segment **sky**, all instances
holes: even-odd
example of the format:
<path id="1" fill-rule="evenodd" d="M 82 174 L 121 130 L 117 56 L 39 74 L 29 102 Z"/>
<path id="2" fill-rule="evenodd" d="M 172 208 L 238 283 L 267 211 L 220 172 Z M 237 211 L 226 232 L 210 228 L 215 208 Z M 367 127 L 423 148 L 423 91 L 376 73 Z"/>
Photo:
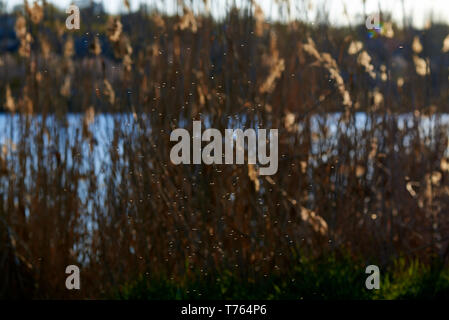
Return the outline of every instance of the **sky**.
<path id="1" fill-rule="evenodd" d="M 363 14 L 363 0 L 287 0 L 292 4 L 293 10 L 292 18 L 297 17 L 313 21 L 317 10 L 324 7 L 329 13 L 329 19 L 332 24 L 344 25 L 348 23 L 348 15 L 352 23 L 358 19 L 359 23 Z M 406 15 L 411 16 L 416 27 L 424 27 L 430 15 L 433 14 L 433 20 L 443 22 L 449 23 L 449 0 L 404 0 L 404 4 Z M 382 11 L 387 11 L 391 13 L 394 21 L 401 22 L 403 10 L 401 0 L 366 0 L 366 13 L 371 14 L 379 11 L 379 6 Z M 129 0 L 132 10 L 137 9 L 141 3 L 146 3 L 150 5 L 155 5 L 160 9 L 175 13 L 177 0 Z M 248 2 L 245 0 L 209 0 L 211 11 L 214 14 L 219 16 L 225 12 L 226 3 L 231 3 L 235 1 L 238 4 Z M 272 19 L 277 19 L 281 16 L 276 6 L 272 0 L 256 0 L 262 7 L 266 16 Z M 126 10 L 122 0 L 101 0 L 107 12 L 118 13 Z M 46 0 L 62 8 L 68 7 L 73 2 L 77 3 L 80 0 Z M 16 5 L 24 2 L 21 0 L 2 0 L 7 4 L 7 8 L 10 9 Z M 193 2 L 203 6 L 203 0 L 186 0 L 186 3 Z M 344 12 L 346 7 L 347 15 Z M 28 0 L 30 3 L 34 0 Z"/>

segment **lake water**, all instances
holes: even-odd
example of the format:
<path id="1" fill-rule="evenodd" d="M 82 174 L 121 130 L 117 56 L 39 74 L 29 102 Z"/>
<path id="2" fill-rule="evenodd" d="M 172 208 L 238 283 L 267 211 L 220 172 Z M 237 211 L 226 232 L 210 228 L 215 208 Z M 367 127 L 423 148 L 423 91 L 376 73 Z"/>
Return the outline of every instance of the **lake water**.
<path id="1" fill-rule="evenodd" d="M 105 195 L 103 186 L 106 185 L 111 162 L 110 157 L 115 128 L 119 129 L 120 133 L 131 138 L 136 134 L 141 134 L 132 114 L 100 114 L 95 116 L 95 121 L 89 126 L 96 144 L 91 148 L 89 141 L 81 136 L 84 116 L 80 114 L 68 114 L 65 123 L 52 116 L 46 118 L 46 124 L 49 129 L 48 135 L 58 136 L 59 142 L 54 145 L 50 145 L 55 139 L 44 139 L 44 152 L 60 151 L 61 159 L 68 167 L 72 167 L 72 159 L 77 156 L 81 157 L 82 161 L 79 171 L 89 173 L 93 171 L 97 179 L 98 188 L 94 196 L 101 200 Z M 29 136 L 25 137 L 22 131 L 23 123 L 27 119 L 18 115 L 0 114 L 0 154 L 4 158 L 10 159 L 8 166 L 16 166 L 14 172 L 19 172 L 19 164 L 14 159 L 14 154 L 18 144 L 24 137 L 27 144 L 29 161 L 27 165 L 36 167 L 38 163 L 37 152 L 33 139 L 37 136 L 33 134 L 42 128 L 42 116 L 36 116 L 32 118 Z M 347 131 L 347 135 L 356 140 L 363 129 L 371 130 L 379 123 L 383 121 L 381 116 L 369 117 L 364 113 L 356 113 L 355 122 L 349 127 L 341 120 L 341 114 L 335 113 L 324 116 L 316 115 L 310 117 L 312 131 L 319 132 L 319 128 L 325 126 L 328 131 L 327 137 L 319 137 L 312 145 L 311 153 L 318 155 L 327 154 L 320 142 L 325 142 L 324 146 L 336 152 L 338 141 L 335 136 L 337 132 Z M 418 122 L 421 137 L 432 137 L 433 132 L 436 127 L 446 130 L 449 123 L 449 114 L 443 114 L 427 118 L 420 118 Z M 402 114 L 395 116 L 388 116 L 388 120 L 397 123 L 398 130 L 413 126 L 416 120 L 412 114 Z M 78 191 L 79 200 L 86 201 L 88 194 L 88 181 L 80 181 Z M 124 140 L 120 139 L 115 148 L 118 153 L 118 158 L 122 159 Z M 5 144 L 9 150 L 6 156 L 2 152 L 2 148 Z M 79 146 L 78 154 L 72 154 L 72 147 Z M 378 130 L 376 136 L 378 140 L 382 139 L 382 131 Z M 407 140 L 412 138 L 405 135 L 403 143 L 407 145 Z M 35 185 L 27 178 L 25 182 L 30 186 Z M 91 204 L 87 203 L 87 211 L 92 212 Z M 208 121 L 204 120 L 203 131 L 208 125 Z M 311 159 L 309 164 L 314 166 L 316 160 Z M 232 128 L 240 127 L 237 121 Z M 301 130 L 301 121 L 297 130 Z M 152 134 L 149 127 L 148 135 Z M 321 160 L 326 161 L 323 155 Z M 282 130 L 279 135 L 282 137 Z"/>
<path id="2" fill-rule="evenodd" d="M 115 128 L 119 125 L 119 130 L 122 134 L 132 138 L 133 134 L 141 133 L 132 114 L 98 114 L 90 127 L 95 143 L 91 150 L 88 140 L 82 138 L 83 114 L 68 114 L 64 123 L 51 115 L 46 118 L 46 125 L 49 130 L 47 135 L 56 134 L 60 138 L 57 146 L 48 144 L 52 139 L 44 139 L 45 150 L 50 152 L 56 149 L 67 149 L 69 153 L 66 159 L 63 150 L 58 150 L 66 164 L 70 167 L 73 156 L 80 156 L 81 159 L 90 159 L 83 164 L 85 170 L 94 166 L 94 171 L 101 183 L 104 171 L 110 163 L 110 150 Z M 327 137 L 319 137 L 312 147 L 312 153 L 319 152 L 318 147 L 321 141 L 326 140 L 327 147 L 332 148 L 338 141 L 334 139 L 338 128 L 356 140 L 363 128 L 370 130 L 383 120 L 381 116 L 369 117 L 364 113 L 355 113 L 355 123 L 349 127 L 341 120 L 341 113 L 311 116 L 311 127 L 314 132 L 319 132 L 319 128 L 325 126 L 328 131 Z M 20 115 L 0 114 L 0 144 L 7 146 L 10 151 L 14 152 L 14 146 L 18 144 L 23 135 L 21 122 L 27 121 Z M 449 114 L 441 114 L 437 116 L 419 118 L 419 130 L 422 137 L 431 137 L 435 128 L 449 125 Z M 37 151 L 34 147 L 33 138 L 33 133 L 38 131 L 42 126 L 42 117 L 38 115 L 32 118 L 29 137 L 26 137 L 31 151 L 31 158 L 37 165 Z M 412 127 L 415 119 L 411 113 L 393 116 L 389 115 L 387 120 L 396 121 L 399 129 L 407 127 Z M 78 155 L 70 154 L 71 148 L 66 148 L 66 142 L 71 147 L 75 145 L 81 146 Z M 119 157 L 123 154 L 123 139 L 116 146 Z M 209 121 L 205 119 L 203 129 L 208 126 Z M 237 121 L 231 128 L 241 127 Z M 382 139 L 380 130 L 375 138 Z M 301 130 L 301 121 L 297 130 Z M 407 135 L 403 142 L 407 143 Z M 282 130 L 279 135 L 282 136 Z"/>

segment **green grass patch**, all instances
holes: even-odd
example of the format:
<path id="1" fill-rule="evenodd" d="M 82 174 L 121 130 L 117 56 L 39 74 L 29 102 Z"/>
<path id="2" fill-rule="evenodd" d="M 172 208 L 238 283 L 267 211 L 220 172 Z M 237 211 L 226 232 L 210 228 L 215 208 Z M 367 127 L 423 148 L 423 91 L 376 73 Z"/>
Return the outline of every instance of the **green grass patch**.
<path id="1" fill-rule="evenodd" d="M 331 256 L 326 258 L 314 259 L 301 259 L 288 272 L 244 278 L 228 270 L 219 272 L 214 276 L 203 276 L 199 273 L 191 273 L 183 279 L 171 280 L 165 275 L 154 276 L 141 275 L 134 281 L 124 285 L 114 294 L 114 298 L 125 299 L 252 299 L 336 300 L 407 299 L 449 299 L 449 269 L 437 263 L 433 266 L 422 264 L 417 261 L 407 262 L 403 259 L 396 260 L 389 269 L 380 267 L 380 290 L 368 290 L 365 286 L 365 280 L 370 275 L 365 273 L 366 264 L 361 260 L 356 260 L 347 256 Z"/>

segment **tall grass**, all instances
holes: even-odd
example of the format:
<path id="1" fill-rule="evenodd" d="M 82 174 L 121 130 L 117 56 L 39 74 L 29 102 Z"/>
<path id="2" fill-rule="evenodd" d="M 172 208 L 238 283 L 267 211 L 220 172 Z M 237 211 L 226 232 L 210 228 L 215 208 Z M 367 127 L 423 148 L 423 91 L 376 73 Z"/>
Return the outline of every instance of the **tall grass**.
<path id="1" fill-rule="evenodd" d="M 42 298 L 97 298 L 111 293 L 119 286 L 140 276 L 157 277 L 164 274 L 168 282 L 199 274 L 207 279 L 227 271 L 241 280 L 290 273 L 302 255 L 319 256 L 342 250 L 387 265 L 400 255 L 418 257 L 424 261 L 448 258 L 449 169 L 447 127 L 440 112 L 447 108 L 448 72 L 437 67 L 448 59 L 444 52 L 435 58 L 426 50 L 436 39 L 414 30 L 391 27 L 391 34 L 367 41 L 363 27 L 337 28 L 324 24 L 313 26 L 302 21 L 268 24 L 254 1 L 245 12 L 231 6 L 222 22 L 205 15 L 195 15 L 186 4 L 182 16 L 169 16 L 143 11 L 115 17 L 95 16 L 92 9 L 83 10 L 80 32 L 65 31 L 60 14 L 51 7 L 30 6 L 16 18 L 16 33 L 20 44 L 18 52 L 1 54 L 0 97 L 8 114 L 0 158 L 0 235 L 2 239 L 1 280 L 4 295 L 23 295 Z M 170 161 L 170 132 L 177 127 L 191 128 L 192 120 L 203 120 L 205 125 L 221 130 L 228 127 L 279 128 L 279 170 L 275 176 L 256 176 L 246 165 L 173 165 Z M 65 289 L 65 267 L 70 264 L 80 265 L 83 290 L 74 293 Z M 105 118 L 110 126 L 104 141 L 95 136 Z M 415 35 L 420 35 L 425 50 L 417 50 L 413 44 Z M 8 282 L 16 277 L 21 284 Z"/>

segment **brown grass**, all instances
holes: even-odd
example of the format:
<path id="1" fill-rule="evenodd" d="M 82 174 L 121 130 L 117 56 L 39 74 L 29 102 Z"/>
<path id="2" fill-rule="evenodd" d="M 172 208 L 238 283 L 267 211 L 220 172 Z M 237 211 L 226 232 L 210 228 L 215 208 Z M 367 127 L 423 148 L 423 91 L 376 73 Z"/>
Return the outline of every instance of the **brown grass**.
<path id="1" fill-rule="evenodd" d="M 425 258 L 447 254 L 449 223 L 449 168 L 447 154 L 447 127 L 431 105 L 444 109 L 447 96 L 447 76 L 438 95 L 432 92 L 431 73 L 416 71 L 412 54 L 403 56 L 408 63 L 405 69 L 395 69 L 392 47 L 398 44 L 412 44 L 413 37 L 404 30 L 396 30 L 395 38 L 380 38 L 386 63 L 383 72 L 366 47 L 356 54 L 347 54 L 350 43 L 359 39 L 356 30 L 334 30 L 326 26 L 313 27 L 299 22 L 269 25 L 261 20 L 259 8 L 256 17 L 232 8 L 221 25 L 206 16 L 195 16 L 187 6 L 182 17 L 134 14 L 133 25 L 124 24 L 120 17 L 101 27 L 102 46 L 113 49 L 114 58 L 101 51 L 95 30 L 89 29 L 90 52 L 82 58 L 73 56 L 72 36 L 67 31 L 58 36 L 50 33 L 52 21 L 30 11 L 16 20 L 20 46 L 19 53 L 0 56 L 8 65 L 1 66 L 0 85 L 5 108 L 16 115 L 18 122 L 8 121 L 3 134 L 15 143 L 4 143 L 0 159 L 0 235 L 9 249 L 1 269 L 32 275 L 37 297 L 72 297 L 78 295 L 65 289 L 65 267 L 72 263 L 81 266 L 83 291 L 76 297 L 99 297 L 139 274 L 164 274 L 177 280 L 190 272 L 213 274 L 221 270 L 229 270 L 246 278 L 277 272 L 286 272 L 302 251 L 317 254 L 342 249 L 376 258 L 384 263 L 401 254 L 415 254 Z M 279 128 L 279 172 L 274 176 L 258 177 L 253 168 L 243 165 L 172 165 L 169 158 L 171 130 L 199 119 L 208 120 L 211 126 L 221 131 L 231 123 L 248 127 Z M 100 145 L 95 137 L 95 128 L 103 112 L 119 113 L 107 145 Z M 68 111 L 83 113 L 74 136 L 67 135 Z M 410 125 L 398 127 L 399 112 L 410 112 Z M 425 133 L 419 122 L 431 116 L 437 119 Z M 357 111 L 365 112 L 367 122 L 361 126 L 355 124 Z M 96 164 L 98 152 L 111 160 Z M 334 112 L 341 112 L 342 116 L 333 121 Z M 400 76 L 405 84 L 396 86 Z"/>

